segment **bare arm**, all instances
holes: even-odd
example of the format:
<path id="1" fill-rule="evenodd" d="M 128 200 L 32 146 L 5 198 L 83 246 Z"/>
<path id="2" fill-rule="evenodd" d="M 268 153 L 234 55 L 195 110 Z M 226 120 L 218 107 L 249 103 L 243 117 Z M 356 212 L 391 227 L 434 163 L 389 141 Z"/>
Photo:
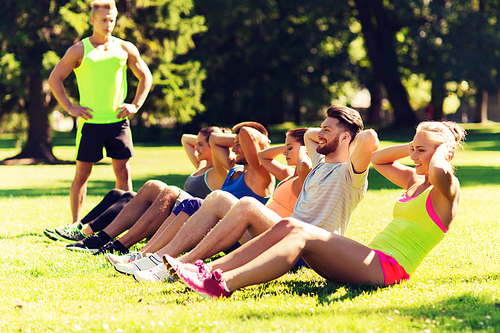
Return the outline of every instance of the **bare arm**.
<path id="1" fill-rule="evenodd" d="M 270 174 L 268 170 L 262 165 L 258 158 L 258 152 L 259 152 L 267 147 L 269 143 L 269 139 L 258 131 L 252 128 L 246 127 L 242 127 L 239 133 L 239 139 L 241 147 L 245 155 L 246 161 L 259 177 L 265 180 L 270 180 Z"/>
<path id="2" fill-rule="evenodd" d="M 218 133 L 212 133 L 210 136 L 209 143 L 212 150 L 213 164 L 213 168 L 218 175 L 226 177 L 228 170 L 234 167 L 235 163 L 234 159 L 231 154 L 230 149 L 233 145 L 235 136 L 234 134 Z"/>
<path id="3" fill-rule="evenodd" d="M 191 162 L 195 167 L 196 168 L 198 168 L 200 164 L 197 158 L 196 157 L 195 149 L 197 136 L 196 135 L 188 134 L 183 134 L 181 138 L 181 143 L 188 157 Z"/>
<path id="4" fill-rule="evenodd" d="M 307 150 L 310 154 L 315 151 L 318 146 L 319 141 L 318 138 L 318 133 L 320 132 L 320 128 L 309 128 L 306 132 L 304 136 L 304 142 Z"/>
<path id="5" fill-rule="evenodd" d="M 298 177 L 300 183 L 300 187 L 301 189 L 303 184 L 305 180 L 305 179 L 311 170 L 312 168 L 312 162 L 308 154 L 307 153 L 306 148 L 305 146 L 301 146 L 298 153 L 296 165 Z"/>
<path id="6" fill-rule="evenodd" d="M 411 152 L 412 142 L 409 143 L 390 146 L 376 151 L 371 154 L 371 160 L 376 170 L 393 183 L 405 189 L 407 189 L 416 182 L 422 179 L 422 176 L 417 175 L 414 168 L 404 165 L 397 161 L 403 158 L 411 156 Z"/>
<path id="7" fill-rule="evenodd" d="M 356 146 L 351 156 L 351 160 L 353 168 L 356 173 L 361 173 L 365 171 L 369 166 L 371 158 L 371 154 L 378 149 L 379 144 L 378 135 L 374 130 L 370 129 L 359 132 L 351 144 Z"/>
<path id="8" fill-rule="evenodd" d="M 141 57 L 137 48 L 131 42 L 124 42 L 122 46 L 128 54 L 127 66 L 128 66 L 139 81 L 134 99 L 131 104 L 124 104 L 120 105 L 120 109 L 117 118 L 121 119 L 126 117 L 129 114 L 134 114 L 138 111 L 145 101 L 149 92 L 153 82 L 152 75 L 147 65 Z"/>
<path id="9" fill-rule="evenodd" d="M 67 95 L 64 87 L 63 82 L 69 75 L 72 71 L 80 65 L 84 54 L 83 44 L 81 42 L 74 45 L 68 49 L 63 57 L 56 65 L 50 74 L 48 82 L 51 89 L 52 93 L 57 100 L 61 107 L 74 117 L 81 117 L 87 120 L 92 118 L 91 109 L 86 107 L 78 106 L 73 105 Z"/>
<path id="10" fill-rule="evenodd" d="M 260 162 L 265 169 L 272 174 L 279 180 L 281 181 L 285 179 L 294 174 L 295 170 L 291 167 L 289 167 L 275 160 L 276 157 L 282 154 L 285 149 L 285 145 L 279 145 L 277 146 L 271 147 L 258 152 L 258 158 Z"/>
<path id="11" fill-rule="evenodd" d="M 454 176 L 453 168 L 446 157 L 450 155 L 450 150 L 445 143 L 436 148 L 429 165 L 429 179 L 431 183 L 448 201 L 453 202 L 458 196 L 460 192 L 460 187 L 458 179 Z"/>

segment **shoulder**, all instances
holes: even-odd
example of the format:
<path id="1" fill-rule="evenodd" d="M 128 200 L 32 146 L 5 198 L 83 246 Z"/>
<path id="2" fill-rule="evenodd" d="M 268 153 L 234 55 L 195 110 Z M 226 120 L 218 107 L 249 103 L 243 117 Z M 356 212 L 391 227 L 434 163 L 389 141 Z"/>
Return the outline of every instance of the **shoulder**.
<path id="1" fill-rule="evenodd" d="M 132 42 L 126 41 L 116 37 L 114 37 L 117 42 L 121 44 L 122 49 L 126 51 L 129 55 L 135 55 L 139 54 L 139 52 L 137 48 Z"/>
<path id="2" fill-rule="evenodd" d="M 83 41 L 81 41 L 77 43 L 68 48 L 65 55 L 73 57 L 75 56 L 79 57 L 83 57 L 84 53 L 84 45 Z"/>

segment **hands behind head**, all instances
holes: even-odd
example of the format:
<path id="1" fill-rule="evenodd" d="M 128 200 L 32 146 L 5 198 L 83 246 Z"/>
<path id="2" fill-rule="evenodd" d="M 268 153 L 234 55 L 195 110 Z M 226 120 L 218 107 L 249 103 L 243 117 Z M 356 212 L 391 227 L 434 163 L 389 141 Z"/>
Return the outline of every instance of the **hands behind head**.
<path id="1" fill-rule="evenodd" d="M 454 145 L 452 142 L 448 141 L 446 142 L 445 142 L 436 147 L 434 154 L 439 154 L 443 156 L 447 161 L 451 161 L 454 155 Z"/>

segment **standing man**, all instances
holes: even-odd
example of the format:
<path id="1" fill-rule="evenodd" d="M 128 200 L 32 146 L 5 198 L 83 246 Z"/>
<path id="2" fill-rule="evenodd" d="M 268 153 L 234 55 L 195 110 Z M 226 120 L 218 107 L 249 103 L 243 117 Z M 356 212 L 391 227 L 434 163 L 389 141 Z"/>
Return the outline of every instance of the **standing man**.
<path id="1" fill-rule="evenodd" d="M 54 68 L 49 78 L 49 84 L 53 94 L 64 109 L 73 116 L 80 118 L 76 140 L 77 151 L 76 160 L 76 173 L 70 189 L 70 199 L 73 222 L 79 222 L 81 217 L 81 209 L 86 194 L 87 184 L 93 165 L 104 157 L 102 151 L 106 147 L 107 156 L 112 158 L 112 164 L 116 179 L 116 188 L 128 191 L 132 190 L 129 159 L 134 153 L 129 124 L 128 115 L 136 113 L 145 101 L 152 84 L 152 76 L 146 64 L 141 58 L 138 49 L 131 43 L 112 36 L 118 14 L 114 0 L 96 0 L 91 3 L 92 8 L 90 22 L 93 27 L 93 35 L 70 47 Z M 71 72 L 75 71 L 80 97 L 80 105 L 73 105 L 66 93 L 63 82 Z M 131 104 L 124 103 L 127 92 L 127 67 L 130 68 L 139 81 L 135 96 Z"/>

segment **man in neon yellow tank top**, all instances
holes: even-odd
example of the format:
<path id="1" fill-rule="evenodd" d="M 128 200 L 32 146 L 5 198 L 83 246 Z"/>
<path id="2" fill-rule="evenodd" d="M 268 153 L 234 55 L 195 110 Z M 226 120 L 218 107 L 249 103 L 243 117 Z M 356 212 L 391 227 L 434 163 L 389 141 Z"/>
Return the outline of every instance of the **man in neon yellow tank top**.
<path id="1" fill-rule="evenodd" d="M 92 2 L 92 8 L 90 22 L 93 27 L 93 35 L 70 47 L 64 56 L 54 68 L 49 78 L 49 84 L 53 94 L 64 109 L 73 116 L 80 118 L 76 142 L 77 147 L 76 166 L 76 173 L 70 189 L 70 199 L 73 222 L 79 222 L 81 215 L 81 208 L 86 194 L 87 182 L 94 164 L 102 159 L 102 149 L 106 148 L 107 156 L 112 158 L 113 169 L 116 177 L 116 188 L 128 191 L 132 190 L 129 162 L 129 158 L 133 156 L 133 146 L 127 116 L 136 113 L 145 101 L 152 83 L 152 76 L 146 64 L 141 58 L 138 50 L 133 44 L 111 36 L 118 12 L 114 0 L 97 0 Z M 65 91 L 63 82 L 73 70 L 75 72 L 80 96 L 80 105 L 73 105 Z M 139 81 L 135 96 L 131 104 L 124 103 L 127 92 L 127 81 L 126 74 L 128 66 Z"/>

